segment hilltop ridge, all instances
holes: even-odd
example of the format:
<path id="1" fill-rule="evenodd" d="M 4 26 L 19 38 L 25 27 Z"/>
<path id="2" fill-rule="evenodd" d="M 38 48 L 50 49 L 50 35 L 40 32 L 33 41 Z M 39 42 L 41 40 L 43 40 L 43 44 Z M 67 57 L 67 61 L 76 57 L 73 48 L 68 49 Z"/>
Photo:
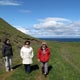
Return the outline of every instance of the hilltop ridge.
<path id="1" fill-rule="evenodd" d="M 1 17 L 0 19 L 0 41 L 2 41 L 6 38 L 9 38 L 13 41 L 17 42 L 20 41 L 18 42 L 25 40 L 37 41 L 39 40 L 27 34 L 25 34 L 15 28 L 3 19 Z"/>

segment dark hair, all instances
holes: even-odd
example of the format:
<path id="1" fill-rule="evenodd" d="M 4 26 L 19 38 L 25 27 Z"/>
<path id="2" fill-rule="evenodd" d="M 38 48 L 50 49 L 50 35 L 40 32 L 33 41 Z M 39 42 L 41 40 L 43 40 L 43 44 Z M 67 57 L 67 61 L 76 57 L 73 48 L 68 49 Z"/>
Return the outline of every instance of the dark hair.
<path id="1" fill-rule="evenodd" d="M 7 39 L 6 38 L 4 42 L 6 45 L 8 40 L 10 41 L 11 40 Z"/>
<path id="2" fill-rule="evenodd" d="M 30 45 L 30 41 L 26 40 L 28 41 L 25 41 L 24 45 L 27 45 L 25 44 Z"/>
<path id="3" fill-rule="evenodd" d="M 45 44 L 42 44 L 40 48 L 42 50 L 43 45 L 45 45 L 46 49 L 47 48 L 49 47 Z"/>

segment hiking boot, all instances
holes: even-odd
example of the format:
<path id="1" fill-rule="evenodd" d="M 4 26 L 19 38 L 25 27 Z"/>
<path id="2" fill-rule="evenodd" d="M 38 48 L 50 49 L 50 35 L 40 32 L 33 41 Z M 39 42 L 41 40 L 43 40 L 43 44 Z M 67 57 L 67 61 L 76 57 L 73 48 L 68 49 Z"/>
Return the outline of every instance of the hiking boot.
<path id="1" fill-rule="evenodd" d="M 12 71 L 13 71 L 13 69 L 9 70 Z"/>

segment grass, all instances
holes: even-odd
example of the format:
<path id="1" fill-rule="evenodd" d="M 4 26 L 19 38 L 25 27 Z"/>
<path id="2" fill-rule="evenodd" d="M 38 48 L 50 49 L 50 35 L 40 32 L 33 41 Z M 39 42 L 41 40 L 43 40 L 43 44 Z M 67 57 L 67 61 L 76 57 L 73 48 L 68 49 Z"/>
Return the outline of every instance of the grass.
<path id="1" fill-rule="evenodd" d="M 0 19 L 0 80 L 80 80 L 80 42 L 59 42 L 47 41 L 48 46 L 49 46 L 51 51 L 51 55 L 49 63 L 48 62 L 49 68 L 49 73 L 46 79 L 45 77 L 41 74 L 41 68 L 40 70 L 41 65 L 38 61 L 37 63 L 37 51 L 40 46 L 40 44 L 38 40 L 39 39 L 36 39 L 30 36 L 24 34 L 14 28 L 2 19 Z M 33 47 L 34 51 L 34 55 L 32 67 L 33 69 L 31 73 L 29 74 L 25 73 L 24 68 L 23 64 L 22 66 L 22 61 L 20 57 L 20 46 L 21 48 L 23 44 L 26 39 L 30 39 L 32 44 L 30 45 Z M 4 64 L 3 64 L 1 52 L 2 47 L 1 46 L 3 41 L 5 37 L 10 38 L 12 44 L 13 50 L 14 55 L 12 60 L 13 64 L 14 71 L 10 72 L 5 72 Z"/>
<path id="2" fill-rule="evenodd" d="M 51 57 L 49 62 L 50 70 L 47 78 L 44 77 L 41 73 L 40 67 L 40 63 L 38 62 L 37 61 L 37 56 L 36 58 L 37 52 L 37 48 L 38 50 L 39 45 L 34 45 L 36 46 L 32 45 L 32 46 L 34 49 L 34 53 L 35 55 L 33 61 L 34 63 L 32 64 L 33 66 L 36 65 L 40 68 L 38 69 L 33 70 L 30 74 L 26 74 L 24 70 L 24 66 L 22 65 L 19 66 L 15 68 L 13 74 L 6 78 L 5 80 L 80 80 L 80 68 L 79 70 L 80 66 L 80 60 L 79 55 L 80 57 L 80 51 L 78 50 L 80 47 L 80 43 L 78 42 L 79 43 L 75 42 L 76 43 L 72 42 L 68 43 L 68 42 L 63 43 L 61 42 L 50 42 L 52 41 L 48 42 L 49 48 L 50 46 L 51 53 Z M 14 66 L 20 64 L 21 64 L 21 60 L 19 54 L 18 55 L 17 53 L 15 54 L 19 56 L 15 56 L 13 61 L 14 65 Z M 2 76 L 4 74 L 3 72 Z"/>

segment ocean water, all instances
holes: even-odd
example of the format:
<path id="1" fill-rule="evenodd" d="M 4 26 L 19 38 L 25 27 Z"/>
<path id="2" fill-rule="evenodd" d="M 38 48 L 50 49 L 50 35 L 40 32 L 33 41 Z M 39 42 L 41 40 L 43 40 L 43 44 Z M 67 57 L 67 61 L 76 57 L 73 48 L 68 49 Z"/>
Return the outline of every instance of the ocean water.
<path id="1" fill-rule="evenodd" d="M 80 42 L 80 38 L 40 38 L 38 39 L 45 40 L 53 41 L 66 42 Z"/>

